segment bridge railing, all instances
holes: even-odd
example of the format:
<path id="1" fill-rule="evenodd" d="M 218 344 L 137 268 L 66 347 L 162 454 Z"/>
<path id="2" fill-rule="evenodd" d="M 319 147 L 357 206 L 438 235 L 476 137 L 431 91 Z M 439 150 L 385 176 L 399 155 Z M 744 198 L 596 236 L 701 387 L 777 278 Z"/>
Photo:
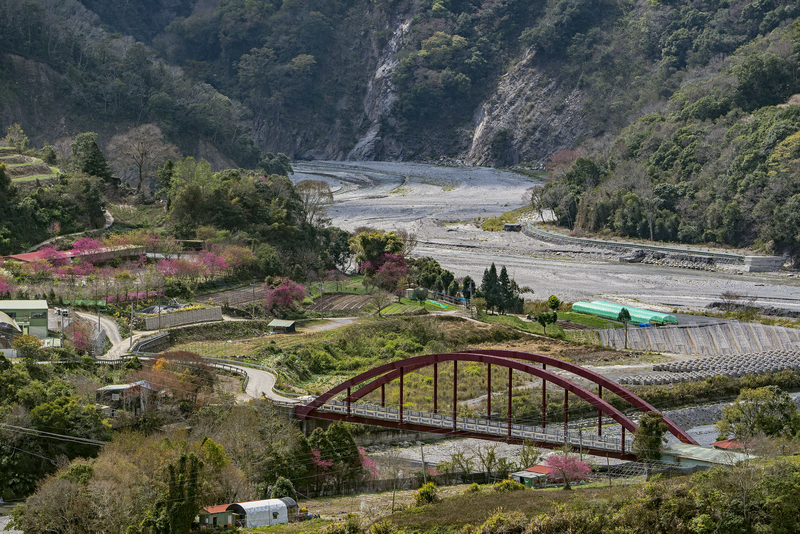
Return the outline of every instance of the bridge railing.
<path id="1" fill-rule="evenodd" d="M 630 452 L 630 442 L 626 439 L 624 451 L 622 449 L 622 437 L 611 435 L 599 436 L 579 431 L 567 431 L 566 436 L 563 428 L 555 424 L 552 428 L 511 423 L 511 437 L 554 443 L 567 443 L 578 448 L 582 447 L 621 452 Z M 508 422 L 494 421 L 462 417 L 456 417 L 456 430 L 503 436 L 508 435 Z M 412 410 L 403 410 L 403 422 L 424 425 L 446 429 L 453 429 L 453 419 L 451 415 L 429 413 Z M 400 422 L 399 409 L 366 403 L 350 403 L 350 415 L 376 418 L 389 421 Z M 331 400 L 318 408 L 340 414 L 347 414 L 347 403 L 337 400 Z"/>

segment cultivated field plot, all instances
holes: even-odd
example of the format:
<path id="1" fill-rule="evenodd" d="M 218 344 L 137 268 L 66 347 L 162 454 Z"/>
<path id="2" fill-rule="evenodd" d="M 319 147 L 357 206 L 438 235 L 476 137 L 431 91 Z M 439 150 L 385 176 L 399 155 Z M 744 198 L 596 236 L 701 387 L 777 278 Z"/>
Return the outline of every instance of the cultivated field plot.
<path id="1" fill-rule="evenodd" d="M 595 328 L 586 325 L 564 321 L 559 320 L 556 324 L 564 330 L 594 330 Z"/>
<path id="2" fill-rule="evenodd" d="M 31 181 L 37 179 L 47 179 L 55 177 L 57 171 L 54 167 L 50 167 L 40 159 L 32 157 L 16 154 L 18 155 L 9 155 L 0 157 L 0 163 L 6 164 L 6 173 L 14 182 Z"/>
<path id="3" fill-rule="evenodd" d="M 186 351 L 195 353 L 205 357 L 212 358 L 227 359 L 234 356 L 254 357 L 259 350 L 269 344 L 269 340 L 262 338 L 254 338 L 226 341 L 196 341 L 176 345 L 170 348 L 170 350 L 179 351 Z"/>
<path id="4" fill-rule="evenodd" d="M 319 312 L 336 312 L 347 311 L 358 312 L 369 306 L 372 302 L 373 298 L 368 295 L 351 294 L 351 295 L 332 294 L 320 296 L 308 310 Z"/>
<path id="5" fill-rule="evenodd" d="M 204 296 L 197 300 L 204 301 L 213 300 L 214 303 L 221 304 L 226 304 L 235 307 L 252 303 L 254 300 L 259 303 L 263 301 L 267 292 L 259 286 L 255 288 L 244 288 L 224 291 Z"/>

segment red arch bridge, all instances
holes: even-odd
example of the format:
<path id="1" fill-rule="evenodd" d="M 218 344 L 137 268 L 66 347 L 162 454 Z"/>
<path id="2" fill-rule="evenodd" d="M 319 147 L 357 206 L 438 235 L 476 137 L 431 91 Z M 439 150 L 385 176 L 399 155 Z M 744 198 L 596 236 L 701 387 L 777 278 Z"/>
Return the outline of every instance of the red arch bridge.
<path id="1" fill-rule="evenodd" d="M 637 426 L 627 415 L 604 400 L 602 392 L 607 391 L 621 398 L 642 412 L 657 411 L 654 407 L 622 386 L 588 369 L 545 355 L 503 350 L 483 350 L 420 356 L 388 363 L 360 374 L 336 386 L 305 405 L 295 405 L 295 416 L 300 419 L 337 420 L 402 429 L 517 443 L 529 440 L 544 448 L 559 448 L 568 443 L 589 453 L 624 459 L 636 458 L 631 451 L 631 440 L 625 437 L 636 431 Z M 487 365 L 486 418 L 458 417 L 458 362 L 479 362 Z M 512 422 L 512 384 L 513 370 L 542 379 L 542 425 L 519 424 Z M 404 410 L 404 379 L 409 373 L 425 367 L 433 367 L 433 413 Z M 569 428 L 569 397 L 570 393 L 591 404 L 598 412 L 596 433 Z M 505 421 L 492 420 L 492 368 L 507 368 L 508 414 Z M 547 424 L 546 409 L 548 383 L 564 390 L 564 424 Z M 438 365 L 452 361 L 452 406 L 439 406 Z M 385 384 L 399 380 L 399 404 L 388 408 L 385 401 Z M 671 433 L 684 443 L 697 444 L 692 438 L 668 418 L 661 415 Z M 596 394 L 572 380 L 550 371 L 548 367 L 560 369 L 596 385 Z M 381 404 L 359 402 L 366 394 L 381 389 Z M 620 425 L 614 432 L 603 433 L 603 416 Z M 340 401 L 335 398 L 342 394 L 346 395 Z"/>

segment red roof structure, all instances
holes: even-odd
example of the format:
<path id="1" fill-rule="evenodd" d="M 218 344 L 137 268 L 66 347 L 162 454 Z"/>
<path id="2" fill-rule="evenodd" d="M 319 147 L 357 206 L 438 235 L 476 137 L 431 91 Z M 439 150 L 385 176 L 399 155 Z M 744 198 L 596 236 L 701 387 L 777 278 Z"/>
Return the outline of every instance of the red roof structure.
<path id="1" fill-rule="evenodd" d="M 218 505 L 206 507 L 204 509 L 205 512 L 209 514 L 214 514 L 218 513 L 225 512 L 230 505 L 231 504 L 224 504 L 222 505 Z"/>
<path id="2" fill-rule="evenodd" d="M 737 439 L 733 438 L 735 439 L 730 439 L 718 441 L 711 443 L 712 446 L 718 449 L 728 450 L 741 449 L 743 448 L 741 443 Z"/>
<path id="3" fill-rule="evenodd" d="M 544 465 L 535 465 L 524 469 L 524 471 L 540 474 L 547 475 L 556 471 L 552 468 Z"/>
<path id="4" fill-rule="evenodd" d="M 70 260 L 76 258 L 84 258 L 96 261 L 105 261 L 119 257 L 125 257 L 143 254 L 145 251 L 144 247 L 132 245 L 120 245 L 122 246 L 102 247 L 95 250 L 44 251 L 40 250 L 34 252 L 7 256 L 7 258 L 16 260 L 24 263 L 28 263 L 43 259 L 50 259 L 57 257 L 66 260 Z"/>

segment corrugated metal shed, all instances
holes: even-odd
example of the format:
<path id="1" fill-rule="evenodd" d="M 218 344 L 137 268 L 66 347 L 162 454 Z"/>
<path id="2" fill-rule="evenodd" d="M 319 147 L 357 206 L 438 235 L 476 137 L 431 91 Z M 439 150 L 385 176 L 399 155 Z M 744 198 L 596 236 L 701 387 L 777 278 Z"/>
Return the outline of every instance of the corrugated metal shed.
<path id="1" fill-rule="evenodd" d="M 296 509 L 297 505 L 293 499 L 287 498 L 282 499 L 271 499 L 230 504 L 227 509 L 243 517 L 242 522 L 242 526 L 249 528 L 288 523 L 289 519 L 289 509 L 292 503 Z"/>
<path id="2" fill-rule="evenodd" d="M 142 380 L 133 383 L 123 384 L 117 384 L 105 386 L 96 390 L 99 391 L 121 391 L 137 387 L 142 387 L 153 391 L 157 391 L 146 381 Z"/>
<path id="3" fill-rule="evenodd" d="M 295 332 L 295 321 L 287 320 L 273 319 L 269 324 L 270 331 L 274 333 L 284 333 Z"/>

